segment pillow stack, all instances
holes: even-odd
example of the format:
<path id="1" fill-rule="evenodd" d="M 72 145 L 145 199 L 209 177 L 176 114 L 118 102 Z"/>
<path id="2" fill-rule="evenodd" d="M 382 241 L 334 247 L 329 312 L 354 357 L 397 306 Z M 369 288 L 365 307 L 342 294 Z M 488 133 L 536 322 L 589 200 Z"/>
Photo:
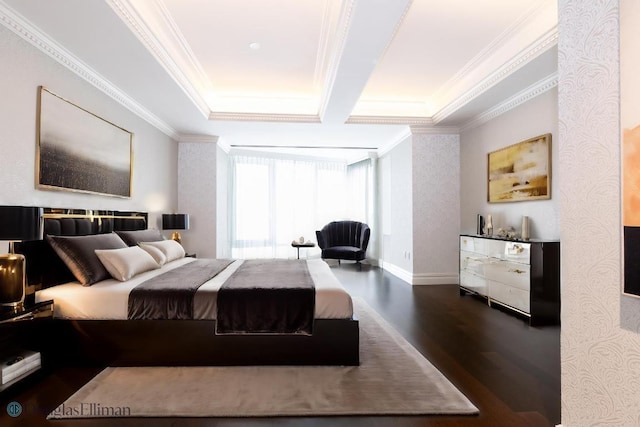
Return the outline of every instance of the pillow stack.
<path id="1" fill-rule="evenodd" d="M 123 232 L 82 236 L 57 236 L 47 235 L 46 239 L 54 250 L 81 284 L 87 286 L 111 277 L 120 281 L 126 281 L 139 274 L 151 270 L 160 268 L 163 264 L 185 257 L 185 250 L 179 243 L 172 240 L 167 240 L 156 230 L 138 230 Z"/>

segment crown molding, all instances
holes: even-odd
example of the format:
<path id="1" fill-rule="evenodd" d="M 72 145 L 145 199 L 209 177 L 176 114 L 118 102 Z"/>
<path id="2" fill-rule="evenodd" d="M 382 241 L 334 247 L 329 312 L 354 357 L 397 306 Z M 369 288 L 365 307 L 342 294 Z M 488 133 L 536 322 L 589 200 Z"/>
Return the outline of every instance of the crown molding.
<path id="1" fill-rule="evenodd" d="M 178 136 L 177 131 L 145 108 L 129 96 L 75 56 L 11 9 L 0 0 L 0 21 L 4 26 L 51 58 L 67 68 L 72 72 L 92 85 L 117 102 L 171 138 L 177 140 Z"/>
<path id="2" fill-rule="evenodd" d="M 181 134 L 178 139 L 179 144 L 180 143 L 218 143 L 219 139 L 219 136 L 211 135 L 186 134 Z"/>
<path id="3" fill-rule="evenodd" d="M 550 2 L 546 0 L 542 0 L 538 4 L 534 5 L 526 12 L 516 20 L 495 39 L 471 59 L 467 64 L 457 72 L 440 88 L 432 95 L 436 99 L 443 97 L 446 93 L 452 90 L 457 85 L 466 80 L 471 73 L 490 57 L 499 53 L 503 46 L 518 37 L 518 33 L 531 21 L 533 21 L 540 15 L 545 13 L 545 8 L 548 8 Z"/>
<path id="4" fill-rule="evenodd" d="M 411 134 L 416 135 L 421 135 L 425 134 L 432 135 L 449 135 L 453 134 L 458 135 L 460 132 L 460 128 L 455 126 L 446 126 L 440 127 L 432 125 L 427 126 L 423 125 L 411 125 L 410 130 Z"/>
<path id="5" fill-rule="evenodd" d="M 105 0 L 128 28 L 141 42 L 183 91 L 204 117 L 208 117 L 211 110 L 201 93 L 211 85 L 197 60 L 177 27 L 171 18 L 162 0 L 146 0 L 142 2 L 134 2 L 130 0 Z M 191 82 L 197 82 L 201 89 L 197 88 Z M 172 52 L 167 51 L 168 45 Z"/>
<path id="6" fill-rule="evenodd" d="M 320 118 L 318 115 L 288 114 L 274 114 L 252 113 L 226 112 L 212 112 L 209 116 L 209 120 L 217 121 L 243 121 L 266 122 L 280 122 L 303 123 L 320 123 Z"/>
<path id="7" fill-rule="evenodd" d="M 558 39 L 557 25 L 552 30 L 548 31 L 527 49 L 521 52 L 497 70 L 492 73 L 470 89 L 458 97 L 436 113 L 433 117 L 434 123 L 438 123 L 486 91 L 517 70 L 543 53 L 557 45 Z"/>
<path id="8" fill-rule="evenodd" d="M 514 95 L 506 100 L 486 111 L 476 116 L 461 126 L 460 133 L 479 126 L 520 105 L 525 103 L 534 98 L 550 90 L 558 85 L 558 73 L 555 72 Z"/>
<path id="9" fill-rule="evenodd" d="M 346 124 L 367 124 L 390 125 L 431 125 L 433 122 L 431 118 L 427 117 L 394 116 L 382 116 L 354 115 L 347 118 Z"/>

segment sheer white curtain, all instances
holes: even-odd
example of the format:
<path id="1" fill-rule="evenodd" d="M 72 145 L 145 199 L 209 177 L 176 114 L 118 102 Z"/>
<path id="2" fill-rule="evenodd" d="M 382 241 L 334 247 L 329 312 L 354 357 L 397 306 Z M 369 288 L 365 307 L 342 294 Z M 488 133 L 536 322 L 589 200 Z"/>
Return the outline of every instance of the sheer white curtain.
<path id="1" fill-rule="evenodd" d="M 296 255 L 295 249 L 291 247 L 291 241 L 302 236 L 307 240 L 316 241 L 314 232 L 332 220 L 347 218 L 348 212 L 347 205 L 346 162 L 267 157 L 231 153 L 230 158 L 230 223 L 231 253 L 233 258 L 289 258 Z M 319 248 L 307 251 L 311 256 L 319 254 Z"/>

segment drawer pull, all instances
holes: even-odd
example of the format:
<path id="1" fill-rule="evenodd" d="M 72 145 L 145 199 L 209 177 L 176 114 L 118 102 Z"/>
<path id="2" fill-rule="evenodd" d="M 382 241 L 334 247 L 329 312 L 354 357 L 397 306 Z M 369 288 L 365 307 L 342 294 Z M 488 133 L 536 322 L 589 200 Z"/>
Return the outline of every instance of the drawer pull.
<path id="1" fill-rule="evenodd" d="M 508 271 L 511 272 L 518 274 L 522 274 L 527 272 L 519 269 L 512 269 Z"/>

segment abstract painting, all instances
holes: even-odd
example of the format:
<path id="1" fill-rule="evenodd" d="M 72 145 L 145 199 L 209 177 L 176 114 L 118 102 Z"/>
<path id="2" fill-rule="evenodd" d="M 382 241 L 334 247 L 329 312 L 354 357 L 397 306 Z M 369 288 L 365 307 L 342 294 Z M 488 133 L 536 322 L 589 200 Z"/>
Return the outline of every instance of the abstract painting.
<path id="1" fill-rule="evenodd" d="M 551 134 L 544 134 L 501 149 L 488 154 L 488 202 L 508 202 L 532 200 L 547 199 L 551 198 L 550 183 L 550 175 L 551 167 L 550 156 Z"/>
<path id="2" fill-rule="evenodd" d="M 39 88 L 36 175 L 37 187 L 41 189 L 74 191 L 121 197 L 131 197 L 132 174 L 132 133 L 113 124 L 49 91 L 43 87 Z"/>

